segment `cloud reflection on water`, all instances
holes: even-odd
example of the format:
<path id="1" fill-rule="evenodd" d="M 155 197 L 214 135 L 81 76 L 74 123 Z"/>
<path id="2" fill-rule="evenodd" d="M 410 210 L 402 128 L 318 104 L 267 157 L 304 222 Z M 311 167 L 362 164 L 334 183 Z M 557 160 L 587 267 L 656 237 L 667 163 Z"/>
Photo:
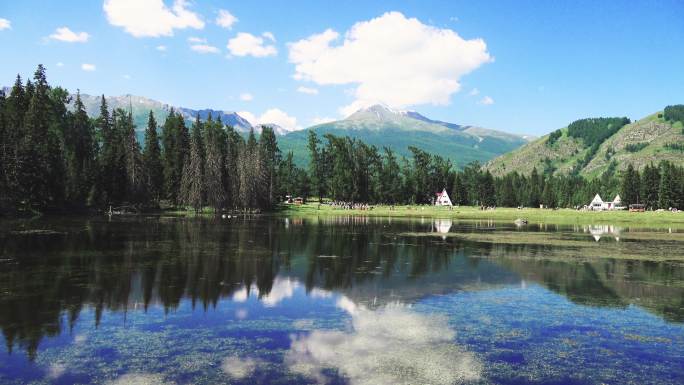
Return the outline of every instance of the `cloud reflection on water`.
<path id="1" fill-rule="evenodd" d="M 390 304 L 374 311 L 355 304 L 345 296 L 337 300 L 337 306 L 351 314 L 351 326 L 349 332 L 316 330 L 306 335 L 294 336 L 289 350 L 285 356 L 285 363 L 291 371 L 314 379 L 320 383 L 327 383 L 326 369 L 336 369 L 354 385 L 387 384 L 429 384 L 442 385 L 460 383 L 480 379 L 482 366 L 475 356 L 454 343 L 455 332 L 449 328 L 446 317 L 416 313 L 408 306 L 400 304 Z"/>

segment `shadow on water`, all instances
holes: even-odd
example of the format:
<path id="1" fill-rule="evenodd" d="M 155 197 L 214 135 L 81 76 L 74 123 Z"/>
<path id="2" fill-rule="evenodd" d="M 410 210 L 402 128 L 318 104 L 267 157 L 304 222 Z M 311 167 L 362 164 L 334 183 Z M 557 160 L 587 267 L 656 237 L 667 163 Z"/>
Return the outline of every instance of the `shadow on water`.
<path id="1" fill-rule="evenodd" d="M 372 309 L 396 302 L 411 303 L 427 296 L 514 286 L 527 282 L 537 283 L 581 305 L 622 308 L 632 304 L 640 306 L 670 322 L 684 322 L 684 268 L 673 264 L 603 258 L 590 261 L 548 260 L 543 257 L 554 245 L 521 245 L 486 243 L 439 236 L 440 233 L 492 231 L 487 225 L 349 217 L 321 219 L 264 218 L 231 220 L 164 218 L 151 217 L 142 219 L 47 221 L 2 227 L 0 234 L 0 324 L 8 353 L 18 346 L 33 360 L 44 337 L 56 337 L 75 326 L 85 308 L 93 309 L 95 326 L 99 324 L 104 312 L 146 311 L 152 305 L 161 305 L 166 313 L 178 308 L 184 300 L 209 312 L 223 299 L 228 300 L 252 291 L 260 298 L 268 297 L 279 278 L 303 283 L 307 293 L 323 290 L 342 294 L 365 308 Z M 411 236 L 411 232 L 435 232 L 435 237 Z"/>

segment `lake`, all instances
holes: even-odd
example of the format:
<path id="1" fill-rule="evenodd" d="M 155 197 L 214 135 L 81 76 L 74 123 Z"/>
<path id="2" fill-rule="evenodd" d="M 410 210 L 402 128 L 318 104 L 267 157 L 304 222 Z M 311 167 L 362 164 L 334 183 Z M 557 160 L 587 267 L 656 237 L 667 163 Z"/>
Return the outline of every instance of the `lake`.
<path id="1" fill-rule="evenodd" d="M 608 225 L 578 226 L 527 225 L 487 222 L 460 222 L 443 219 L 397 219 L 343 216 L 319 218 L 260 217 L 231 219 L 158 217 L 46 219 L 0 223 L 0 384 L 86 383 L 111 384 L 456 384 L 460 383 L 529 384 L 680 384 L 684 382 L 684 238 L 683 230 L 622 228 Z"/>

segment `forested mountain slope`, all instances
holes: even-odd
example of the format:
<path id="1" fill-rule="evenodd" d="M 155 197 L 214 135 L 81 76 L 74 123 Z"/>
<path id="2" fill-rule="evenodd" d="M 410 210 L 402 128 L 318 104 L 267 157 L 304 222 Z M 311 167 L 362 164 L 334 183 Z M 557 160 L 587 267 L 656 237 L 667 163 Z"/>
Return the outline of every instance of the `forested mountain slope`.
<path id="1" fill-rule="evenodd" d="M 664 112 L 658 112 L 633 122 L 628 122 L 623 118 L 582 119 L 511 152 L 498 157 L 486 163 L 485 168 L 495 175 L 502 175 L 515 171 L 527 175 L 535 168 L 540 172 L 557 175 L 574 173 L 588 177 L 600 176 L 607 171 L 623 171 L 631 164 L 635 169 L 640 170 L 650 163 L 657 163 L 664 160 L 680 165 L 684 164 L 684 146 L 683 117 L 677 114 L 684 106 L 672 106 Z"/>

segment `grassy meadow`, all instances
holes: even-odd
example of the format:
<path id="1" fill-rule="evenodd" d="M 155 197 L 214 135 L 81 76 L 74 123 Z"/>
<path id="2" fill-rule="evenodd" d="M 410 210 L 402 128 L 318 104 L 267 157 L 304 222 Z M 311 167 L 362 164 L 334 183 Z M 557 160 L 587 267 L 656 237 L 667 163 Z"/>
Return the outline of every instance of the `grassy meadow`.
<path id="1" fill-rule="evenodd" d="M 376 205 L 370 210 L 346 209 L 335 208 L 326 204 L 308 203 L 303 205 L 282 205 L 278 211 L 279 215 L 299 216 L 356 215 L 362 216 L 448 218 L 462 220 L 485 220 L 513 222 L 517 219 L 524 219 L 531 223 L 564 224 L 615 224 L 650 227 L 684 228 L 684 212 L 675 213 L 650 211 L 646 212 L 611 211 L 597 212 L 568 209 L 560 209 L 556 210 L 531 208 L 518 209 L 514 208 L 498 208 L 491 210 L 481 210 L 477 207 L 468 206 L 452 207 L 453 208 L 423 205 L 400 205 L 394 206 Z"/>

